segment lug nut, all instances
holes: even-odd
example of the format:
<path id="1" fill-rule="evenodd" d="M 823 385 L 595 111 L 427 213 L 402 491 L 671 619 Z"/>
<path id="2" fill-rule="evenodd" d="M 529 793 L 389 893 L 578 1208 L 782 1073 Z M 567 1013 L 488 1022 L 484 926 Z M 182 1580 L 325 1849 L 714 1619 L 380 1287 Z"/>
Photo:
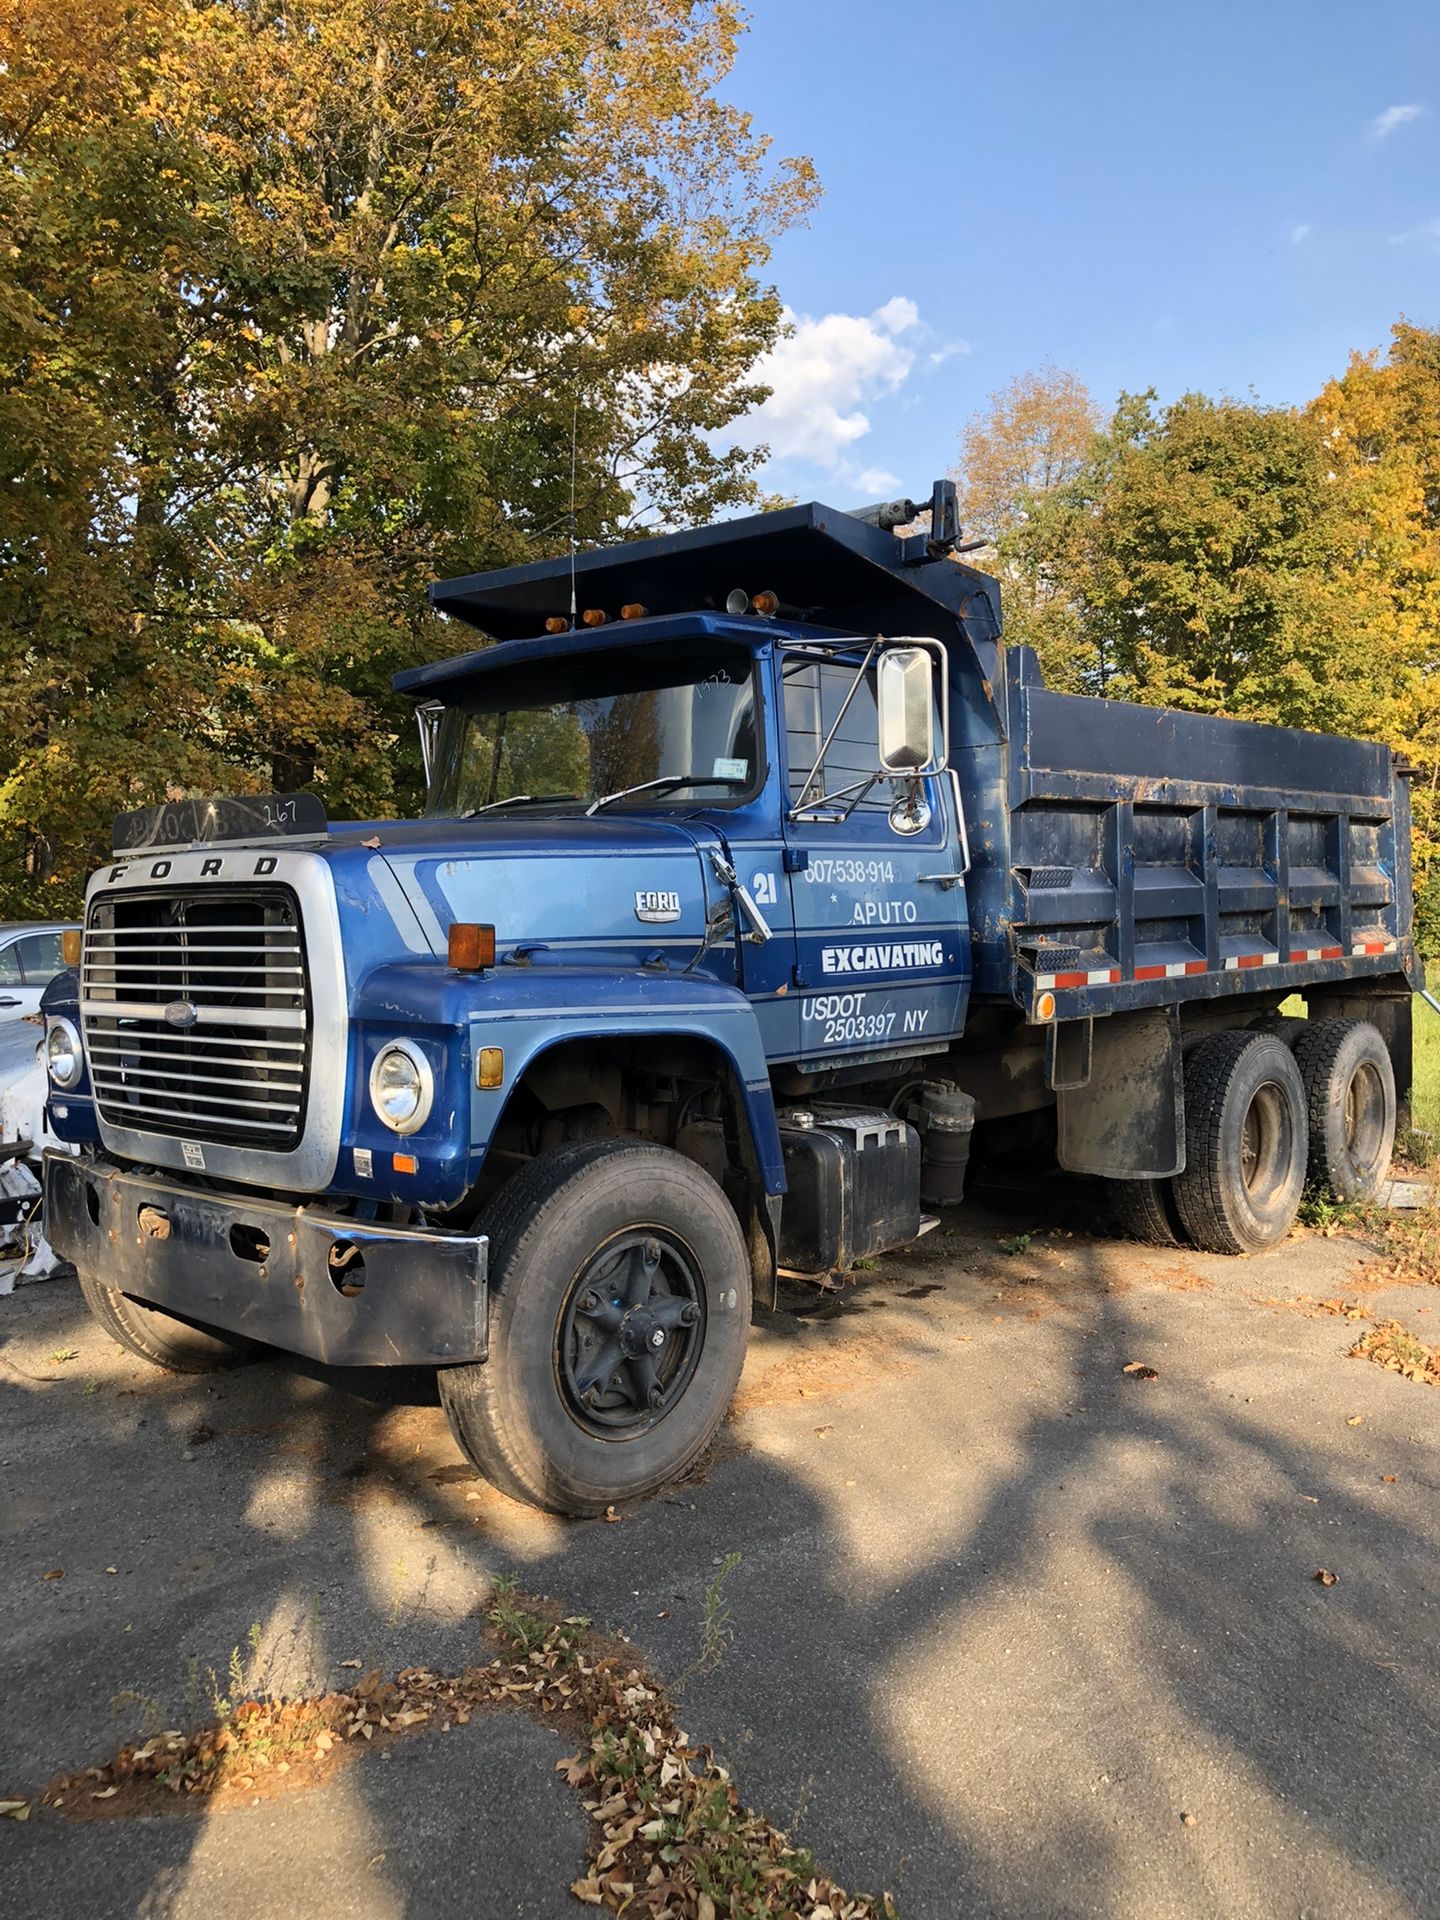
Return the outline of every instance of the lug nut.
<path id="1" fill-rule="evenodd" d="M 594 1312 L 599 1303 L 597 1295 L 592 1291 L 587 1291 L 580 1299 L 579 1306 L 582 1311 L 588 1313 Z"/>
<path id="2" fill-rule="evenodd" d="M 689 1302 L 681 1309 L 680 1318 L 681 1324 L 687 1326 L 695 1325 L 699 1317 L 699 1307 L 693 1302 Z"/>
<path id="3" fill-rule="evenodd" d="M 652 1238 L 645 1241 L 643 1249 L 645 1259 L 649 1262 L 658 1262 L 661 1256 L 661 1248 L 659 1242 Z"/>
<path id="4" fill-rule="evenodd" d="M 651 1388 L 648 1397 L 648 1404 L 651 1409 L 658 1409 L 663 1401 L 664 1396 L 663 1389 L 657 1385 Z"/>

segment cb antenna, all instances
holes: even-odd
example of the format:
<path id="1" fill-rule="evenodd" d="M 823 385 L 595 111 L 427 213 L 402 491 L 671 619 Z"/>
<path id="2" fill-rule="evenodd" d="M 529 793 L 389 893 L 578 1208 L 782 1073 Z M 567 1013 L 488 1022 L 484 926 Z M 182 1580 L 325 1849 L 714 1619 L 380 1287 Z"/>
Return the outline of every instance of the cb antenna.
<path id="1" fill-rule="evenodd" d="M 578 611 L 576 577 L 576 496 L 578 417 L 578 386 L 573 398 L 569 522 L 570 558 L 570 625 L 572 630 L 576 629 Z"/>

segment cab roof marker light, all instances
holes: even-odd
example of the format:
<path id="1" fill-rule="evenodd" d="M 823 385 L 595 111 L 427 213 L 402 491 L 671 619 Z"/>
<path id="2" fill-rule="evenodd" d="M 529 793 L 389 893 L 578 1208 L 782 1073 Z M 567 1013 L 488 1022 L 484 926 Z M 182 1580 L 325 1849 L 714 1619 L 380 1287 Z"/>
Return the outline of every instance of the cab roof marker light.
<path id="1" fill-rule="evenodd" d="M 551 636 L 568 631 L 570 627 L 570 622 L 562 616 L 549 616 L 544 623 L 544 631 Z"/>
<path id="2" fill-rule="evenodd" d="M 608 615 L 601 609 L 591 608 L 585 610 L 582 615 L 582 623 L 589 628 L 597 628 L 607 624 Z"/>
<path id="3" fill-rule="evenodd" d="M 645 618 L 648 614 L 648 610 L 642 603 L 634 602 L 623 605 L 620 610 L 621 621 Z"/>
<path id="4" fill-rule="evenodd" d="M 727 593 L 725 604 L 726 612 L 736 617 L 748 613 L 750 609 L 750 596 L 744 588 L 734 588 Z"/>

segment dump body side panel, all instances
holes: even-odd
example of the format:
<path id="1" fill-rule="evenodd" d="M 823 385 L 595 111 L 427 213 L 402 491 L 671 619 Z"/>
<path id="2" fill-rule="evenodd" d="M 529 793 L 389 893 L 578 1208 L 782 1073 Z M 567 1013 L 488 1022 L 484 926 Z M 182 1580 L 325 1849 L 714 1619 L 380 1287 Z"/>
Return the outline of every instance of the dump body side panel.
<path id="1" fill-rule="evenodd" d="M 1386 746 L 1201 715 L 1058 694 L 1041 686 L 1022 649 L 1007 674 L 1007 822 L 1005 915 L 1010 929 L 1010 993 L 1033 1014 L 1038 995 L 1053 992 L 1057 1019 L 1275 988 L 1291 990 L 1380 974 L 1414 974 L 1411 916 L 1408 785 Z"/>

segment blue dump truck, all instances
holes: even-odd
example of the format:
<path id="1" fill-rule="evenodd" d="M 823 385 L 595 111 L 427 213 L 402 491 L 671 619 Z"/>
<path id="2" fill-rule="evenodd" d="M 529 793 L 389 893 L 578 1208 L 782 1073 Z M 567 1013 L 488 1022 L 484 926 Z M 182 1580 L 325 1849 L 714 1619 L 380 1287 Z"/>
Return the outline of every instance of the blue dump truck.
<path id="1" fill-rule="evenodd" d="M 953 487 L 853 515 L 815 504 L 434 586 L 433 605 L 481 643 L 396 680 L 417 706 L 429 789 L 422 819 L 332 825 L 312 795 L 181 802 L 117 820 L 114 858 L 89 884 L 79 965 L 53 982 L 45 1004 L 52 1126 L 72 1147 L 47 1159 L 46 1221 L 100 1322 L 126 1347 L 165 1369 L 204 1371 L 269 1345 L 342 1366 L 433 1364 L 456 1442 L 508 1494 L 566 1514 L 595 1514 L 680 1476 L 715 1434 L 739 1377 L 752 1309 L 775 1305 L 779 1276 L 830 1282 L 860 1258 L 911 1240 L 962 1197 L 972 1139 L 1104 1180 L 1123 1226 L 1151 1240 L 1253 1254 L 1286 1235 L 1307 1180 L 1356 1196 L 1379 1186 L 1408 1089 L 1413 951 L 1407 768 L 1384 746 L 1050 692 L 1031 652 L 1001 647 L 997 583 L 958 561 Z M 1298 993 L 1309 1019 L 1279 1014 Z"/>

